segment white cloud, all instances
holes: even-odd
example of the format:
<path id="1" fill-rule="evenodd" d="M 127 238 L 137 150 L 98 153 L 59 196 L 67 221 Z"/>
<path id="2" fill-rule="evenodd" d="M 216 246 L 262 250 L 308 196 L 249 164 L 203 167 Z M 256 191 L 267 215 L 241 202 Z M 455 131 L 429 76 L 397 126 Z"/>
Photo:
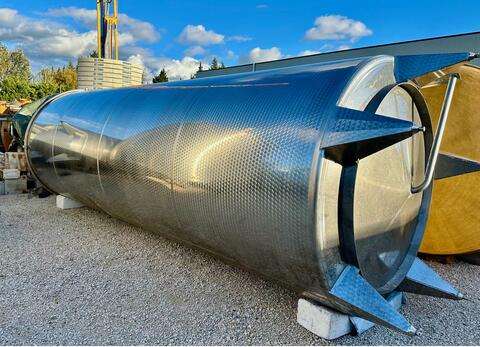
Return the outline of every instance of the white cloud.
<path id="1" fill-rule="evenodd" d="M 144 41 L 149 43 L 153 43 L 157 41 L 161 38 L 160 34 L 151 23 L 132 18 L 125 14 L 120 13 L 118 14 L 119 28 L 119 32 L 128 32 L 134 41 Z M 69 17 L 81 23 L 90 30 L 96 30 L 97 18 L 96 10 L 81 8 L 72 6 L 68 7 L 49 9 L 46 14 L 53 17 Z"/>
<path id="2" fill-rule="evenodd" d="M 0 8 L 0 21 L 3 25 L 10 26 L 14 23 L 15 19 L 15 17 L 18 13 L 18 11 L 13 9 L 5 8 Z"/>
<path id="3" fill-rule="evenodd" d="M 33 69 L 37 70 L 44 66 L 60 65 L 64 64 L 70 60 L 74 61 L 78 56 L 85 55 L 95 49 L 97 44 L 96 24 L 96 11 L 74 8 L 51 9 L 46 15 L 57 17 L 71 17 L 86 27 L 92 27 L 93 29 L 81 32 L 75 30 L 59 22 L 43 20 L 22 15 L 13 9 L 0 8 L 0 40 L 9 46 L 22 48 L 31 60 Z M 199 53 L 204 48 L 198 45 L 191 47 L 191 53 L 181 59 L 174 59 L 167 57 L 156 57 L 152 51 L 137 44 L 143 41 L 148 41 L 157 36 L 151 30 L 154 26 L 145 25 L 134 19 L 125 19 L 121 20 L 125 29 L 129 25 L 129 30 L 119 31 L 120 53 L 120 58 L 145 66 L 147 75 L 150 79 L 164 67 L 171 80 L 188 78 L 197 71 L 200 60 L 194 58 L 192 54 Z M 208 66 L 207 60 L 202 60 L 203 66 Z"/>
<path id="4" fill-rule="evenodd" d="M 233 35 L 235 36 L 230 36 L 225 40 L 229 41 L 240 42 L 245 42 L 250 41 L 253 39 L 251 38 L 246 36 L 240 35 Z"/>
<path id="5" fill-rule="evenodd" d="M 255 8 L 260 9 L 266 9 L 270 7 L 266 4 L 259 4 L 255 6 L 257 7 Z"/>
<path id="6" fill-rule="evenodd" d="M 198 46 L 193 46 L 186 49 L 184 53 L 185 53 L 186 56 L 191 56 L 191 57 L 205 54 L 207 51 L 201 46 L 200 46 L 196 45 Z"/>
<path id="7" fill-rule="evenodd" d="M 146 51 L 142 54 L 138 53 L 133 55 L 128 58 L 128 61 L 141 65 L 145 68 L 148 82 L 149 81 L 164 68 L 165 69 L 170 80 L 189 79 L 191 75 L 197 72 L 201 60 L 203 66 L 208 66 L 208 62 L 203 60 L 196 59 L 188 56 L 181 59 L 173 59 L 166 57 L 156 57 Z"/>
<path id="8" fill-rule="evenodd" d="M 0 8 L 0 41 L 12 42 L 25 40 L 32 41 L 49 37 L 53 35 L 64 35 L 70 32 L 69 31 L 55 23 L 50 23 L 46 21 L 34 20 L 30 20 L 30 18 L 20 15 L 17 10 L 5 8 Z"/>
<path id="9" fill-rule="evenodd" d="M 337 47 L 337 51 L 346 50 L 350 49 L 351 47 L 348 45 L 341 45 Z"/>
<path id="10" fill-rule="evenodd" d="M 348 40 L 353 42 L 362 37 L 367 36 L 372 34 L 372 31 L 362 22 L 354 20 L 344 16 L 336 15 L 328 15 L 317 17 L 314 23 L 316 26 L 306 31 L 305 38 L 309 40 Z"/>
<path id="11" fill-rule="evenodd" d="M 70 17 L 91 30 L 80 32 L 62 23 L 51 20 L 38 19 L 21 15 L 16 9 L 0 8 L 0 41 L 12 47 L 22 48 L 31 61 L 32 69 L 36 71 L 45 66 L 62 65 L 69 61 L 75 61 L 77 57 L 86 55 L 97 48 L 96 17 L 96 11 L 72 7 L 50 9 L 45 15 L 51 17 Z M 120 14 L 121 26 L 124 30 L 119 30 L 120 58 L 126 58 L 135 53 L 144 53 L 147 51 L 137 44 L 141 42 L 152 42 L 159 39 L 159 34 L 151 24 Z"/>
<path id="12" fill-rule="evenodd" d="M 59 58 L 73 58 L 90 51 L 96 47 L 96 32 L 91 31 L 80 33 L 63 26 L 58 23 L 30 18 L 19 14 L 17 10 L 2 8 L 0 11 L 0 41 L 13 43 L 24 50 L 30 58 L 48 58 L 52 59 Z"/>
<path id="13" fill-rule="evenodd" d="M 187 25 L 182 31 L 178 37 L 178 41 L 185 44 L 210 45 L 220 44 L 224 42 L 225 36 L 217 33 L 211 30 L 207 30 L 203 25 Z"/>
<path id="14" fill-rule="evenodd" d="M 144 41 L 149 43 L 153 43 L 158 41 L 161 37 L 160 33 L 155 29 L 154 25 L 148 22 L 135 19 L 130 17 L 125 14 L 120 13 L 118 16 L 119 26 L 119 31 L 122 31 L 124 26 L 125 26 L 128 31 L 132 33 L 135 39 Z"/>
<path id="15" fill-rule="evenodd" d="M 227 59 L 235 59 L 239 57 L 235 54 L 235 52 L 231 50 L 230 50 L 228 50 L 227 53 Z"/>
<path id="16" fill-rule="evenodd" d="M 349 45 L 343 44 L 338 45 L 330 44 L 324 44 L 318 49 L 320 50 L 304 50 L 299 52 L 297 56 L 305 56 L 323 53 L 330 52 L 334 52 L 338 51 L 347 50 L 351 48 Z"/>
<path id="17" fill-rule="evenodd" d="M 244 64 L 255 62 L 269 61 L 273 60 L 277 60 L 282 58 L 282 53 L 278 47 L 274 47 L 267 49 L 261 49 L 260 47 L 256 47 L 250 51 L 248 55 L 239 57 L 239 63 Z"/>
<path id="18" fill-rule="evenodd" d="M 96 30 L 97 24 L 97 17 L 96 10 L 85 9 L 83 8 L 79 8 L 73 6 L 69 7 L 54 8 L 50 9 L 44 14 L 53 17 L 70 17 L 81 23 L 86 27 L 92 30 Z"/>
<path id="19" fill-rule="evenodd" d="M 321 53 L 320 51 L 310 50 L 306 50 L 299 52 L 298 56 L 305 56 L 317 54 Z"/>
<path id="20" fill-rule="evenodd" d="M 84 55 L 96 49 L 96 32 L 90 31 L 89 32 L 81 33 L 72 32 L 67 35 L 56 35 L 23 45 L 23 47 L 28 55 L 32 55 L 35 57 L 47 58 L 48 57 L 55 57 L 76 58 L 79 56 Z"/>

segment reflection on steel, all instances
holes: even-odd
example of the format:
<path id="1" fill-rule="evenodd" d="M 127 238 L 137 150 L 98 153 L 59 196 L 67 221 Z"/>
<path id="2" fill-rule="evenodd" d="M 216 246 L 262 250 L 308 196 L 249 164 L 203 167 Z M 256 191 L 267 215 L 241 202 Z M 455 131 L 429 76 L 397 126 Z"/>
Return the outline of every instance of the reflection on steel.
<path id="1" fill-rule="evenodd" d="M 431 183 L 433 179 L 436 164 L 445 128 L 455 89 L 455 86 L 459 77 L 453 73 L 449 78 L 446 92 L 445 97 L 440 114 L 438 127 L 433 141 L 431 153 L 430 153 L 426 169 L 425 178 L 423 182 L 417 186 L 412 186 L 411 193 L 417 193 L 425 190 Z"/>
<path id="2" fill-rule="evenodd" d="M 410 187 L 424 180 L 425 164 L 432 142 L 432 125 L 422 96 L 412 83 L 395 81 L 395 57 L 380 56 L 205 79 L 171 82 L 167 84 L 69 94 L 47 103 L 37 112 L 28 129 L 26 149 L 30 167 L 39 181 L 51 191 L 70 197 L 128 222 L 190 244 L 277 281 L 307 297 L 344 312 L 411 334 L 415 329 L 383 299 L 401 284 L 415 260 L 427 219 L 432 187 L 416 194 L 411 194 Z M 363 111 L 380 92 L 374 112 Z"/>
<path id="3" fill-rule="evenodd" d="M 231 135 L 226 136 L 217 141 L 216 141 L 211 144 L 206 146 L 196 157 L 193 162 L 192 169 L 191 180 L 197 182 L 201 180 L 198 175 L 198 171 L 203 159 L 208 155 L 215 149 L 221 149 L 222 147 L 235 140 L 239 140 L 248 134 L 248 129 L 243 131 L 237 132 Z"/>

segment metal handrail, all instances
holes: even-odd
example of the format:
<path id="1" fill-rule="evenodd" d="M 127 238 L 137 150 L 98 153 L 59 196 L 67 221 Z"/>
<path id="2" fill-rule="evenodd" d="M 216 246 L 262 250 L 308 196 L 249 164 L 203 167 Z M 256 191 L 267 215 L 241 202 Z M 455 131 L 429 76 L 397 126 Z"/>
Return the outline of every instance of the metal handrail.
<path id="1" fill-rule="evenodd" d="M 411 186 L 411 193 L 418 193 L 423 191 L 429 187 L 433 179 L 436 164 L 444 131 L 446 124 L 453 97 L 454 92 L 456 84 L 459 78 L 459 74 L 450 74 L 446 91 L 439 119 L 439 122 L 428 161 L 425 173 L 425 177 L 422 183 L 417 186 Z"/>

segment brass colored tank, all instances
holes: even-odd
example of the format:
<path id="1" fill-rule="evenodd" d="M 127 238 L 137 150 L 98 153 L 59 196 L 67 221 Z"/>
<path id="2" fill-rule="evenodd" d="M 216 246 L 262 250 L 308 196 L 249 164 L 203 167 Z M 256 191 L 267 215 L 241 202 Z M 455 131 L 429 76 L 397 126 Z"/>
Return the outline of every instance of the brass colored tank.
<path id="1" fill-rule="evenodd" d="M 447 178 L 435 181 L 431 209 L 426 231 L 421 245 L 420 252 L 431 254 L 440 254 L 444 255 L 480 252 L 480 214 L 478 210 L 480 203 L 480 197 L 478 190 L 480 183 L 480 171 L 466 174 Z M 459 73 L 460 79 L 457 85 L 446 130 L 442 142 L 441 149 L 442 153 L 448 153 L 480 162 L 480 68 L 468 64 L 454 66 L 435 73 L 439 74 Z M 425 98 L 429 108 L 434 128 L 436 128 L 440 111 L 446 88 L 446 84 L 423 85 L 433 78 L 432 74 L 416 81 L 423 86 L 421 91 Z"/>

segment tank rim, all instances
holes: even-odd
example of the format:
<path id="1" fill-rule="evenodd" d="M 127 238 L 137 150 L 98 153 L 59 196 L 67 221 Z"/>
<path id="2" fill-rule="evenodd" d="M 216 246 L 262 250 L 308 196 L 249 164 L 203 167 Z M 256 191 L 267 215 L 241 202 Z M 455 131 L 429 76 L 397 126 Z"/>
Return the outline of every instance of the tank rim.
<path id="1" fill-rule="evenodd" d="M 390 293 L 398 287 L 405 277 L 416 257 L 425 231 L 430 208 L 432 193 L 432 184 L 423 193 L 418 213 L 416 224 L 408 247 L 404 258 L 394 275 L 376 290 L 383 294 Z M 433 139 L 433 129 L 429 110 L 426 102 L 418 87 L 414 84 L 410 82 L 403 82 L 384 87 L 372 100 L 367 104 L 366 111 L 375 112 L 385 97 L 395 88 L 400 88 L 406 91 L 412 98 L 413 102 L 417 108 L 422 124 L 425 128 L 424 134 L 424 142 L 425 158 L 429 157 Z"/>
<path id="2" fill-rule="evenodd" d="M 39 176 L 35 170 L 35 166 L 31 163 L 30 156 L 30 135 L 33 125 L 43 109 L 48 106 L 52 102 L 61 98 L 64 96 L 76 93 L 83 92 L 83 89 L 74 89 L 66 92 L 55 94 L 48 98 L 40 105 L 38 107 L 33 114 L 27 127 L 25 133 L 24 146 L 24 150 L 27 163 L 30 172 L 35 179 L 46 189 L 50 192 L 54 194 L 54 190 L 53 190 L 39 178 Z"/>

